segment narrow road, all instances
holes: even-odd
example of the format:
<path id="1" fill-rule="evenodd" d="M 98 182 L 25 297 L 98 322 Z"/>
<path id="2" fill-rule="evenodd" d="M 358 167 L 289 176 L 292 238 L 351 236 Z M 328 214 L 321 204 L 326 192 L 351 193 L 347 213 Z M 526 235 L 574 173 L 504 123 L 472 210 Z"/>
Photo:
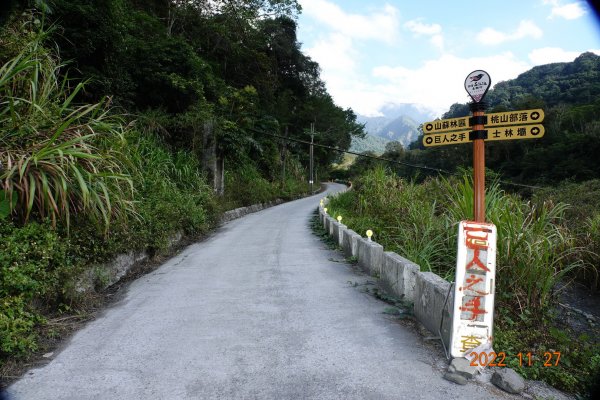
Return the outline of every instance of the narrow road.
<path id="1" fill-rule="evenodd" d="M 15 399 L 145 399 L 496 399 L 507 398 L 496 390 L 473 383 L 462 386 L 443 380 L 441 371 L 432 366 L 432 354 L 419 335 L 382 314 L 384 304 L 347 283 L 366 279 L 340 260 L 341 254 L 328 249 L 310 230 L 309 221 L 318 204 L 319 195 L 280 205 L 228 223 L 209 239 L 191 246 L 156 270 L 133 283 L 122 300 L 76 334 L 59 354 L 46 366 L 29 372 L 8 389 Z M 343 185 L 331 184 L 328 191 L 340 191 Z"/>

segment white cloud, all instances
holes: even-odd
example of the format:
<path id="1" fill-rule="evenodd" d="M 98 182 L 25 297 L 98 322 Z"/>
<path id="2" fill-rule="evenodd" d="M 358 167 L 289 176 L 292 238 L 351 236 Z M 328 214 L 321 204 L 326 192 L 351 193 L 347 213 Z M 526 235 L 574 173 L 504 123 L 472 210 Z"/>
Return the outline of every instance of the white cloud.
<path id="1" fill-rule="evenodd" d="M 418 35 L 432 35 L 439 34 L 443 28 L 438 24 L 425 24 L 417 20 L 412 20 L 405 23 L 404 27 L 410 31 Z"/>
<path id="2" fill-rule="evenodd" d="M 355 47 L 356 42 L 368 40 L 392 44 L 399 38 L 399 14 L 397 9 L 392 6 L 387 5 L 366 15 L 347 13 L 337 5 L 327 0 L 300 0 L 304 15 L 308 16 L 317 21 L 325 30 L 312 46 L 305 49 L 305 53 L 318 62 L 321 68 L 321 77 L 337 104 L 343 107 L 351 107 L 367 114 L 377 113 L 377 109 L 372 107 L 376 104 L 379 94 L 370 90 L 371 85 L 367 84 L 357 71 L 360 54 Z"/>
<path id="3" fill-rule="evenodd" d="M 355 14 L 348 13 L 343 10 L 337 5 L 326 0 L 299 0 L 303 10 L 303 14 L 310 16 L 317 20 L 335 32 L 341 33 L 350 38 L 379 40 L 388 43 L 393 43 L 398 39 L 399 23 L 399 13 L 397 9 L 391 5 L 387 4 L 380 10 L 367 15 Z"/>
<path id="4" fill-rule="evenodd" d="M 424 105 L 440 114 L 448 109 L 450 105 L 456 102 L 468 102 L 468 96 L 464 88 L 464 78 L 472 71 L 476 69 L 486 70 L 490 75 L 493 83 L 513 78 L 530 68 L 529 64 L 519 60 L 510 52 L 505 52 L 494 56 L 484 57 L 461 58 L 450 54 L 445 54 L 438 58 L 427 61 L 419 69 L 412 69 L 401 67 L 380 66 L 373 69 L 373 75 L 384 82 L 372 88 L 374 92 L 381 92 L 382 96 L 378 100 L 382 105 L 386 102 L 405 103 L 416 103 Z"/>
<path id="5" fill-rule="evenodd" d="M 489 27 L 485 28 L 477 34 L 477 39 L 481 44 L 492 45 L 500 44 L 507 41 L 512 41 L 522 39 L 527 37 L 538 38 L 542 38 L 543 32 L 534 22 L 527 20 L 522 20 L 516 30 L 511 33 L 507 33 L 501 32 Z"/>
<path id="6" fill-rule="evenodd" d="M 544 3 L 552 6 L 551 13 L 548 18 L 559 17 L 569 20 L 571 20 L 579 18 L 586 14 L 586 10 L 583 5 L 583 2 L 577 2 L 560 5 L 560 2 L 557 0 L 544 0 Z"/>
<path id="7" fill-rule="evenodd" d="M 444 48 L 444 38 L 441 33 L 442 29 L 441 25 L 437 24 L 428 24 L 424 23 L 419 19 L 409 21 L 404 24 L 404 28 L 410 31 L 416 36 L 430 36 L 430 42 L 436 47 L 441 50 Z"/>
<path id="8" fill-rule="evenodd" d="M 315 59 L 324 67 L 322 75 L 329 92 L 340 106 L 353 108 L 355 112 L 368 116 L 380 115 L 379 110 L 386 104 L 412 103 L 421 105 L 438 116 L 447 111 L 451 104 L 458 102 L 464 103 L 470 100 L 464 88 L 464 78 L 474 69 L 484 69 L 490 74 L 493 84 L 505 80 L 512 79 L 531 68 L 531 64 L 519 60 L 510 51 L 495 56 L 485 57 L 462 58 L 448 54 L 426 61 L 421 67 L 412 69 L 400 66 L 382 66 L 372 69 L 372 77 L 363 77 L 353 71 L 352 63 L 335 61 L 343 59 L 340 55 L 326 53 L 322 54 L 314 53 Z M 315 56 L 325 57 L 322 61 Z"/>
<path id="9" fill-rule="evenodd" d="M 555 47 L 545 47 L 541 48 L 535 49 L 528 54 L 529 60 L 535 65 L 540 65 L 549 63 L 562 62 L 571 62 L 582 53 L 575 51 L 567 51 L 563 49 Z M 600 49 L 587 50 L 599 55 L 600 55 Z"/>

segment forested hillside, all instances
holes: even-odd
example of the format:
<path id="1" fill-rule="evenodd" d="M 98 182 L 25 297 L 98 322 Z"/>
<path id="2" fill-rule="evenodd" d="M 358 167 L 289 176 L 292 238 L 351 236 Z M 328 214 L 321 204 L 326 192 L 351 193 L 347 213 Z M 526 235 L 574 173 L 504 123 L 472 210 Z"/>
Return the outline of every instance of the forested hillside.
<path id="1" fill-rule="evenodd" d="M 301 52 L 296 36 L 296 17 L 301 7 L 293 0 L 226 1 L 220 2 L 196 1 L 163 1 L 110 0 L 99 2 L 80 0 L 55 0 L 47 2 L 49 8 L 44 25 L 56 27 L 48 39 L 49 44 L 57 43 L 62 60 L 70 60 L 69 77 L 89 80 L 84 93 L 78 100 L 96 101 L 106 95 L 112 96 L 114 105 L 130 113 L 142 114 L 160 127 L 166 142 L 178 148 L 199 149 L 203 139 L 204 124 L 211 120 L 217 133 L 218 156 L 227 159 L 226 171 L 243 160 L 259 164 L 262 173 L 271 178 L 280 154 L 280 143 L 264 133 L 283 133 L 287 126 L 290 137 L 306 138 L 305 131 L 313 121 L 323 144 L 348 147 L 352 135 L 361 133 L 353 112 L 336 107 L 319 77 L 319 65 Z M 325 168 L 336 154 L 315 150 L 318 167 Z M 304 161 L 307 150 L 294 147 L 290 149 Z"/>
<path id="2" fill-rule="evenodd" d="M 96 297 L 81 291 L 80 277 L 92 276 L 98 292 L 107 286 L 107 272 L 101 264 L 121 253 L 144 250 L 152 258 L 166 253 L 175 237 L 197 238 L 215 227 L 223 210 L 278 198 L 289 199 L 308 193 L 308 145 L 282 141 L 280 136 L 306 141 L 310 124 L 315 123 L 316 143 L 347 149 L 353 137 L 364 135 L 352 110 L 336 107 L 320 78 L 318 64 L 302 53 L 296 35 L 296 18 L 301 9 L 295 0 L 211 1 L 139 0 L 15 0 L 3 2 L 0 17 L 0 301 L 0 377 L 13 360 L 44 348 L 39 339 L 52 340 L 70 325 L 51 321 L 86 319 L 86 310 Z M 315 148 L 315 166 L 319 177 L 325 177 L 338 154 Z"/>

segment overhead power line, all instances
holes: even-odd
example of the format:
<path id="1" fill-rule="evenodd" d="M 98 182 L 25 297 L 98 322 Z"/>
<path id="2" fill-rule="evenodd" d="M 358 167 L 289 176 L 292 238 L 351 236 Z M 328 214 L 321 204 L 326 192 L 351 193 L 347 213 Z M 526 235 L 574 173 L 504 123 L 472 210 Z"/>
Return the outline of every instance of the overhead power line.
<path id="1" fill-rule="evenodd" d="M 458 176 L 458 174 L 443 169 L 432 167 L 413 164 L 397 160 L 390 159 L 382 157 L 374 156 L 362 153 L 359 153 L 348 150 L 344 150 L 334 147 L 316 143 L 312 143 L 313 146 L 324 148 L 342 153 L 355 155 L 361 157 L 373 159 L 406 166 L 408 167 L 432 171 L 445 174 Z M 255 132 L 278 138 L 288 141 L 311 145 L 311 142 L 299 139 L 292 138 L 253 129 Z M 503 180 L 498 180 L 498 182 L 503 184 L 533 189 L 543 189 L 542 187 L 511 182 Z"/>
<path id="2" fill-rule="evenodd" d="M 321 144 L 313 143 L 313 145 L 319 147 L 328 149 L 343 153 L 351 154 L 356 155 L 362 157 L 374 159 L 407 166 L 414 168 L 424 169 L 442 173 L 446 173 L 451 174 L 451 172 L 442 169 L 431 167 L 426 166 L 422 166 L 395 160 L 354 152 L 348 150 L 344 150 L 334 147 Z M 290 141 L 311 145 L 312 144 L 308 141 L 286 137 L 280 135 L 259 131 L 255 131 L 260 133 Z"/>

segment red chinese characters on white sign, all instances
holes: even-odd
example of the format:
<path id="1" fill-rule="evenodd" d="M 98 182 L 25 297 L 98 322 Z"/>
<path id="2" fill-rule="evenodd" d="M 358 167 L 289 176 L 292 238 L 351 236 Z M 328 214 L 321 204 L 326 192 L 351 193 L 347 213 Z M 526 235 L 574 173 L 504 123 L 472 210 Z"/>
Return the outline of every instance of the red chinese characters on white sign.
<path id="1" fill-rule="evenodd" d="M 496 230 L 495 225 L 468 221 L 462 221 L 459 226 L 458 250 L 455 287 L 454 294 L 454 307 L 450 349 L 452 357 L 462 357 L 466 351 L 492 339 L 496 245 Z"/>

